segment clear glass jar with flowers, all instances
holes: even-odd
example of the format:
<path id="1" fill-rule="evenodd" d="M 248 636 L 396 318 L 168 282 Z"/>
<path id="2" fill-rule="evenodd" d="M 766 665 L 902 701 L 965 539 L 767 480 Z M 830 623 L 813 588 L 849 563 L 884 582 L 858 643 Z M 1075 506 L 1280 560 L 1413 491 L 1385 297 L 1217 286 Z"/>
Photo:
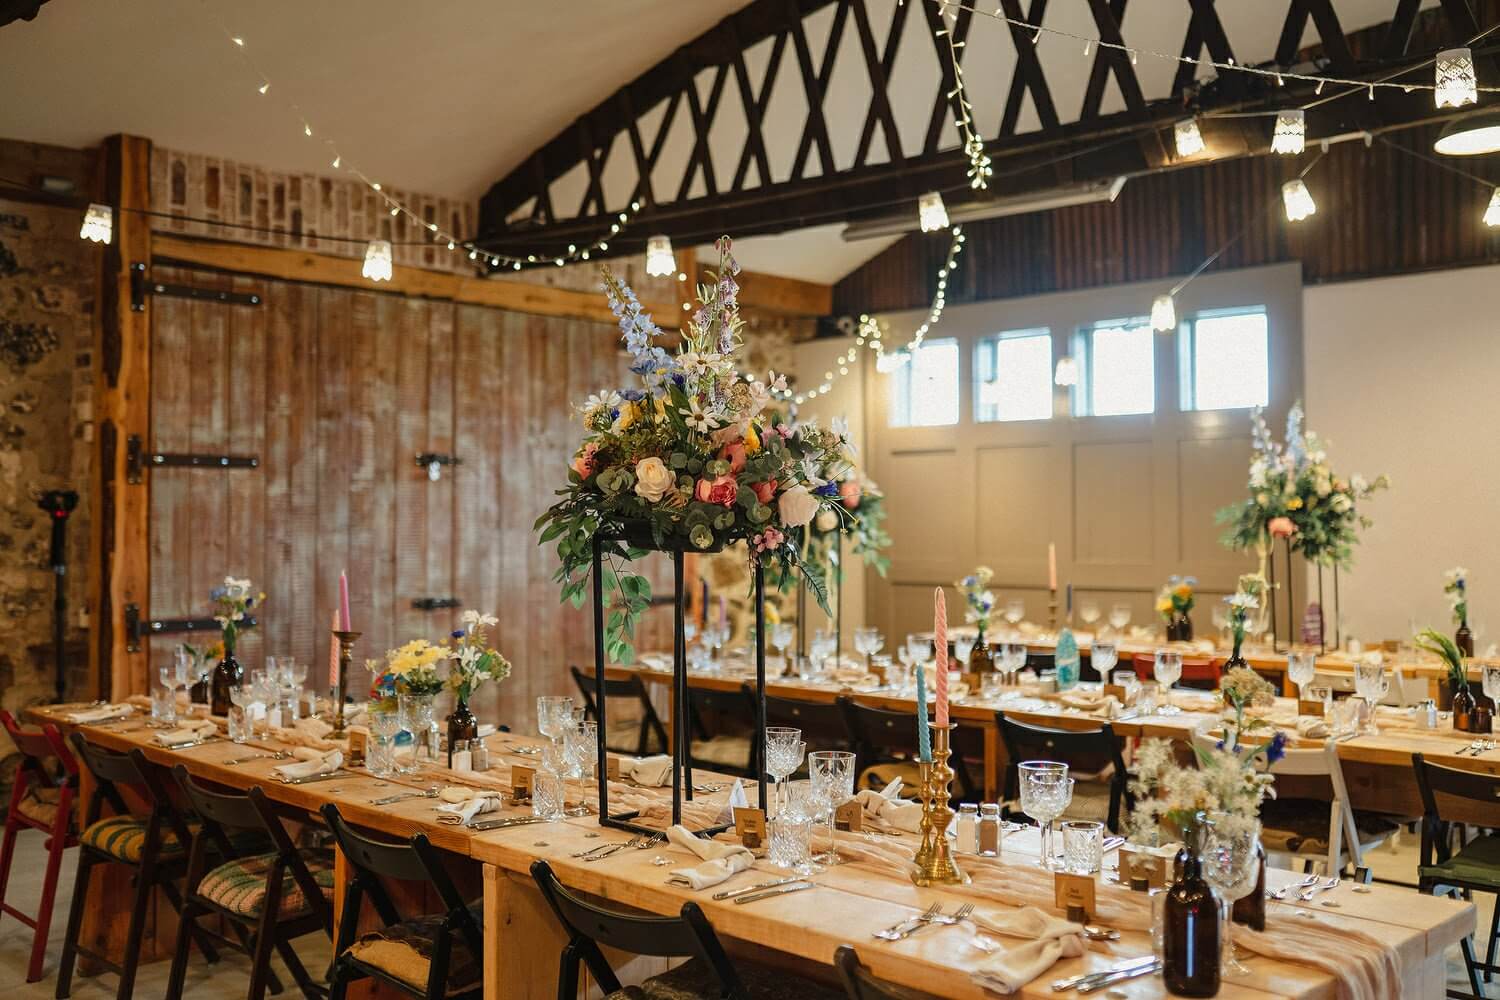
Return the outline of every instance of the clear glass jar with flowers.
<path id="1" fill-rule="evenodd" d="M 1464 656 L 1472 657 L 1474 653 L 1474 638 L 1468 622 L 1467 589 L 1467 581 L 1468 571 L 1462 567 L 1455 567 L 1445 572 L 1444 592 L 1450 602 L 1453 621 L 1456 627 L 1453 643 Z"/>
<path id="2" fill-rule="evenodd" d="M 1196 578 L 1189 576 L 1181 577 L 1173 574 L 1157 597 L 1156 610 L 1163 620 L 1168 641 L 1191 641 L 1193 637 L 1193 626 L 1189 615 L 1195 603 Z"/>
<path id="3" fill-rule="evenodd" d="M 387 652 L 383 672 L 391 677 L 391 685 L 395 692 L 404 730 L 413 736 L 413 766 L 425 760 L 436 760 L 438 755 L 438 741 L 433 709 L 435 697 L 443 690 L 444 681 L 437 671 L 437 665 L 448 657 L 449 649 L 424 639 L 415 639 Z"/>
<path id="4" fill-rule="evenodd" d="M 957 581 L 955 585 L 964 597 L 966 607 L 965 618 L 968 623 L 976 626 L 977 636 L 969 661 L 967 673 L 984 674 L 996 672 L 987 636 L 990 621 L 997 602 L 995 594 L 988 588 L 995 574 L 989 566 L 979 566 L 971 573 Z"/>
<path id="5" fill-rule="evenodd" d="M 227 716 L 232 704 L 230 689 L 239 687 L 243 679 L 243 669 L 235 657 L 238 635 L 251 609 L 265 602 L 266 596 L 264 592 L 257 591 L 250 580 L 226 576 L 222 585 L 212 590 L 210 596 L 214 610 L 213 617 L 220 627 L 224 654 L 214 669 L 210 683 L 210 710 L 213 715 Z"/>
<path id="6" fill-rule="evenodd" d="M 447 719 L 448 762 L 450 767 L 455 746 L 459 740 L 473 740 L 479 738 L 479 723 L 468 705 L 474 692 L 486 682 L 503 680 L 511 674 L 511 663 L 488 643 L 488 629 L 499 622 L 494 616 L 467 609 L 462 615 L 460 628 L 451 633 L 450 641 L 448 685 L 455 694 L 455 707 Z"/>

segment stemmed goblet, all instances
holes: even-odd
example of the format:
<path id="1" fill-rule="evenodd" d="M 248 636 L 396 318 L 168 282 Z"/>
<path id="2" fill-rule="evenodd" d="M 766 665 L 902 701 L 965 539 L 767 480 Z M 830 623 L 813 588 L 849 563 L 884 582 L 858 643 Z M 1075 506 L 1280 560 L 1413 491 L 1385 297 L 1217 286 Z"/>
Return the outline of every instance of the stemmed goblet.
<path id="1" fill-rule="evenodd" d="M 1110 677 L 1110 672 L 1118 662 L 1117 646 L 1111 642 L 1094 641 L 1090 647 L 1090 662 L 1093 669 L 1098 675 L 1102 681 Z"/>
<path id="2" fill-rule="evenodd" d="M 1376 707 L 1389 692 L 1390 680 L 1383 661 L 1377 657 L 1363 662 L 1356 663 L 1354 668 L 1356 693 L 1366 704 L 1368 708 L 1366 732 L 1371 733 L 1379 732 L 1376 722 Z"/>
<path id="3" fill-rule="evenodd" d="M 855 754 L 845 751 L 817 751 L 808 755 L 809 772 L 813 793 L 826 813 L 829 847 L 827 854 L 817 859 L 827 865 L 832 866 L 840 863 L 835 842 L 835 812 L 837 807 L 853 795 Z"/>
<path id="4" fill-rule="evenodd" d="M 953 637 L 955 660 L 960 670 L 967 672 L 969 668 L 969 663 L 974 649 L 978 641 L 977 635 L 958 635 Z"/>
<path id="5" fill-rule="evenodd" d="M 1159 715 L 1171 715 L 1180 713 L 1180 709 L 1170 703 L 1170 694 L 1172 686 L 1180 679 L 1182 671 L 1182 653 L 1174 650 L 1158 649 L 1155 654 L 1153 675 L 1162 689 L 1161 699 L 1162 703 L 1158 709 Z"/>
<path id="6" fill-rule="evenodd" d="M 1257 879 L 1259 823 L 1224 817 L 1211 818 L 1206 831 L 1203 855 L 1203 875 L 1218 894 L 1226 910 L 1232 910 L 1233 904 L 1254 890 Z M 1232 940 L 1233 919 L 1222 919 L 1223 933 L 1220 969 L 1223 973 L 1234 975 L 1248 975 L 1250 970 L 1237 960 Z"/>
<path id="7" fill-rule="evenodd" d="M 854 633 L 854 643 L 856 651 L 866 656 L 868 672 L 873 665 L 872 658 L 874 654 L 880 652 L 884 644 L 884 638 L 877 628 L 867 626 L 856 629 Z"/>
<path id="8" fill-rule="evenodd" d="M 1023 599 L 1017 598 L 1012 598 L 1007 600 L 1004 612 L 1004 617 L 1011 628 L 1014 635 L 1018 625 L 1025 617 L 1025 604 Z"/>
<path id="9" fill-rule="evenodd" d="M 1287 676 L 1290 681 L 1297 686 L 1299 697 L 1305 698 L 1304 687 L 1315 679 L 1316 671 L 1316 652 L 1309 650 L 1292 650 L 1287 653 L 1288 665 Z"/>
<path id="10" fill-rule="evenodd" d="M 801 730 L 793 727 L 766 727 L 765 757 L 767 773 L 775 779 L 774 814 L 779 815 L 784 807 L 785 780 L 801 766 L 805 752 L 806 745 L 802 740 Z"/>
<path id="11" fill-rule="evenodd" d="M 1080 619 L 1092 630 L 1093 626 L 1100 618 L 1101 613 L 1097 601 L 1082 601 L 1079 606 Z"/>
<path id="12" fill-rule="evenodd" d="M 1109 617 L 1109 624 L 1117 633 L 1123 635 L 1124 630 L 1128 625 L 1131 619 L 1131 606 L 1126 603 L 1116 603 L 1111 606 Z"/>
<path id="13" fill-rule="evenodd" d="M 1054 820 L 1065 812 L 1071 802 L 1074 780 L 1068 776 L 1068 764 L 1049 761 L 1029 761 L 1018 764 L 1021 810 L 1038 823 L 1041 834 L 1041 862 L 1044 869 L 1055 870 L 1052 849 L 1052 825 Z"/>
<path id="14" fill-rule="evenodd" d="M 771 643 L 785 663 L 787 650 L 790 646 L 795 635 L 793 626 L 786 622 L 777 622 L 771 626 L 769 636 Z"/>

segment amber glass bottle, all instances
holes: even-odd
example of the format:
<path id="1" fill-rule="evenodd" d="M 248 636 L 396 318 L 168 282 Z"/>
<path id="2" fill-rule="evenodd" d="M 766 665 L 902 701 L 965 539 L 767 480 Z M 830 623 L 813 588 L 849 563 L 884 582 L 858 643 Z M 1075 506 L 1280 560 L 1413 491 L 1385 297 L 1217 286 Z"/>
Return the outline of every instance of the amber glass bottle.
<path id="1" fill-rule="evenodd" d="M 1219 903 L 1202 874 L 1200 858 L 1189 851 L 1182 860 L 1179 877 L 1168 890 L 1164 906 L 1163 943 L 1163 976 L 1169 994 L 1187 997 L 1213 997 L 1218 993 L 1220 982 L 1220 950 Z"/>

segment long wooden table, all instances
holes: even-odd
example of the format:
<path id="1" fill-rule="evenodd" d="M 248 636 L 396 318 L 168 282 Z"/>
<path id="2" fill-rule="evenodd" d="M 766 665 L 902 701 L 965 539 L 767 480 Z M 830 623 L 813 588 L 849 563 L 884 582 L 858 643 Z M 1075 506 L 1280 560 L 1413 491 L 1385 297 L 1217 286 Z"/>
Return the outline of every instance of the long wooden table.
<path id="1" fill-rule="evenodd" d="M 1459 755 L 1473 738 L 1454 731 L 1448 721 L 1443 729 L 1429 731 L 1389 728 L 1377 734 L 1363 734 L 1338 741 L 1337 748 L 1353 808 L 1399 816 L 1418 816 L 1424 811 L 1411 763 L 1414 752 L 1439 765 L 1500 776 L 1500 750 Z M 1188 740 L 1194 729 L 1216 720 L 1218 713 L 1185 711 L 1175 715 L 1151 715 L 1109 719 L 1103 715 L 1066 707 L 1053 696 L 1038 698 L 1003 697 L 995 701 L 972 696 L 956 700 L 949 709 L 955 724 L 980 728 L 984 742 L 984 787 L 987 800 L 998 800 L 1006 761 L 995 713 L 1036 725 L 1076 729 L 1093 728 L 1107 720 L 1120 737 Z M 867 705 L 914 714 L 915 698 L 884 689 L 866 690 L 832 681 L 804 681 L 791 675 L 767 681 L 768 696 L 827 704 L 844 695 Z M 753 679 L 743 673 L 690 673 L 688 686 L 718 691 L 734 691 Z M 671 670 L 640 664 L 609 669 L 614 676 L 634 675 L 651 685 L 668 686 Z M 1455 816 L 1486 826 L 1500 826 L 1500 804 L 1489 807 L 1454 806 Z M 1294 700 L 1277 699 L 1277 710 L 1294 711 Z M 1180 697 L 1199 697 L 1207 692 L 1183 692 Z"/>
<path id="2" fill-rule="evenodd" d="M 689 899 L 701 905 L 720 934 L 761 959 L 798 962 L 826 973 L 835 947 L 850 942 L 877 974 L 908 987 L 959 1000 L 976 1000 L 987 995 L 970 981 L 967 971 L 983 958 L 964 929 L 940 929 L 894 944 L 875 940 L 870 934 L 941 900 L 950 910 L 967 898 L 963 889 L 920 889 L 903 877 L 877 875 L 852 867 L 836 867 L 816 877 L 817 890 L 742 906 L 665 883 L 667 870 L 690 862 L 685 851 L 665 845 L 645 851 L 629 850 L 596 865 L 572 859 L 572 853 L 627 836 L 601 827 L 590 817 L 483 832 L 438 823 L 432 800 L 417 799 L 378 808 L 370 801 L 392 792 L 392 786 L 464 781 L 463 775 L 436 768 L 417 776 L 382 780 L 357 770 L 330 781 L 289 786 L 273 779 L 270 759 L 228 767 L 222 761 L 245 753 L 244 747 L 220 740 L 177 752 L 153 744 L 151 729 L 128 724 L 81 727 L 88 739 L 115 750 L 141 749 L 149 761 L 164 767 L 182 763 L 195 778 L 230 787 L 257 785 L 284 807 L 311 812 L 332 801 L 352 823 L 396 838 L 423 832 L 439 847 L 481 865 L 485 922 L 485 997 L 523 1000 L 556 997 L 557 956 L 565 940 L 528 875 L 529 865 L 538 858 L 548 861 L 567 885 L 615 903 L 672 915 Z M 1336 910 L 1293 902 L 1270 905 L 1270 919 L 1307 921 L 1360 931 L 1397 949 L 1404 967 L 1403 996 L 1440 996 L 1445 973 L 1444 951 L 1475 927 L 1474 905 L 1376 885 L 1367 895 L 1345 887 L 1324 895 L 1340 905 Z M 1251 978 L 1226 984 L 1220 997 L 1334 997 L 1334 981 L 1311 967 L 1256 957 Z M 1115 946 L 1061 962 L 1020 993 L 1026 997 L 1053 996 L 1048 984 L 1057 977 L 1104 967 L 1119 957 L 1149 952 L 1144 933 L 1127 932 Z M 487 739 L 500 775 L 512 764 L 532 764 L 535 759 L 510 750 L 539 742 L 505 733 Z M 1028 834 L 1006 838 L 1006 863 L 1035 866 L 1035 838 Z M 1146 978 L 1124 984 L 1125 995 L 1139 998 L 1164 996 L 1160 979 Z M 751 871 L 739 874 L 726 886 L 748 885 L 776 870 L 759 860 Z M 68 726 L 58 711 L 36 710 L 32 717 Z M 1268 872 L 1272 887 L 1293 880 L 1292 873 Z M 107 917 L 115 900 L 96 899 L 93 905 Z M 631 968 L 636 975 L 657 970 L 648 963 Z M 659 854 L 671 862 L 665 867 L 652 863 Z M 1101 892 L 1127 890 L 1101 885 Z M 721 801 L 727 790 L 708 798 Z"/>

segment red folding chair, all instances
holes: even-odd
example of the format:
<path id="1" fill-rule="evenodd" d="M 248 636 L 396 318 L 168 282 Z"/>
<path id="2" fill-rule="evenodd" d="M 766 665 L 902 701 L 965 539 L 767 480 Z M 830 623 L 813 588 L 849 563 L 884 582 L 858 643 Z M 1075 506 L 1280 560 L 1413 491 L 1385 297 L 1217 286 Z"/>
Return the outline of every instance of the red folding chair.
<path id="1" fill-rule="evenodd" d="M 79 765 L 55 726 L 49 724 L 41 728 L 21 727 L 8 711 L 0 710 L 0 721 L 22 755 L 6 817 L 0 853 L 0 913 L 12 915 L 35 932 L 26 981 L 40 981 L 63 853 L 67 849 L 78 845 L 77 831 L 73 816 L 79 778 Z M 28 827 L 47 833 L 47 858 L 39 909 L 34 917 L 5 902 L 17 834 Z"/>
<path id="2" fill-rule="evenodd" d="M 1197 657 L 1184 655 L 1182 661 L 1182 672 L 1178 682 L 1179 687 L 1207 690 L 1217 690 L 1221 679 L 1221 662 L 1211 657 Z M 1132 664 L 1139 678 L 1143 680 L 1152 680 L 1154 676 L 1154 653 L 1135 653 Z"/>

